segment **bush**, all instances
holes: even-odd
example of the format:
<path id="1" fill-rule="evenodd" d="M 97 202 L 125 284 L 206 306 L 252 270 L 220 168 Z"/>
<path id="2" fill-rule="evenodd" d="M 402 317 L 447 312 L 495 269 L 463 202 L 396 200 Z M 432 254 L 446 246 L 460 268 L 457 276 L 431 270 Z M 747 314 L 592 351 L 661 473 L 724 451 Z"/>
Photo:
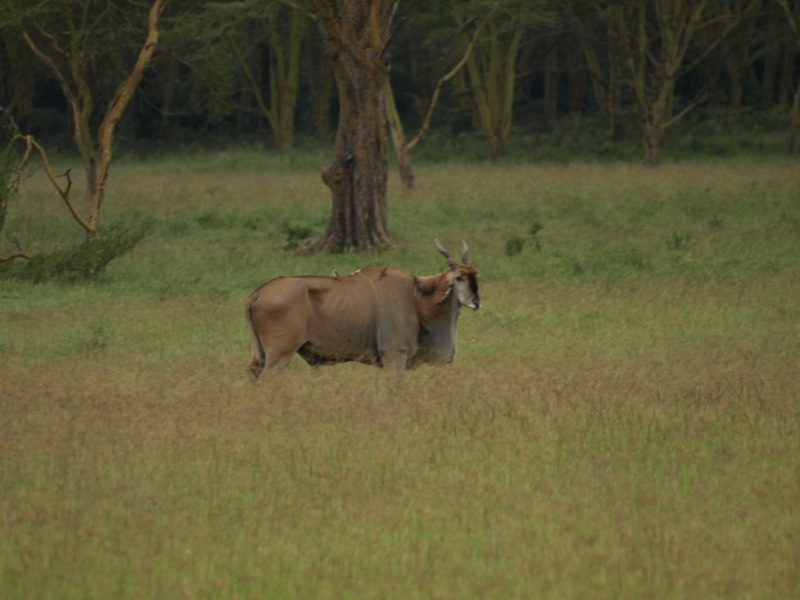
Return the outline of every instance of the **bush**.
<path id="1" fill-rule="evenodd" d="M 309 240 L 315 230 L 312 227 L 301 224 L 292 224 L 285 221 L 281 226 L 281 230 L 286 236 L 286 240 L 284 246 L 284 250 L 292 250 L 298 248 Z"/>
<path id="2" fill-rule="evenodd" d="M 513 237 L 506 240 L 505 250 L 505 254 L 510 257 L 521 253 L 524 246 L 524 240 L 519 237 Z"/>
<path id="3" fill-rule="evenodd" d="M 0 263 L 0 279 L 11 279 L 22 280 L 38 283 L 49 281 L 76 281 L 89 279 L 97 275 L 113 260 L 130 251 L 154 229 L 155 219 L 148 217 L 128 224 L 121 222 L 114 223 L 95 236 L 91 241 L 87 240 L 73 246 L 47 254 L 37 255 L 28 260 L 16 260 Z"/>

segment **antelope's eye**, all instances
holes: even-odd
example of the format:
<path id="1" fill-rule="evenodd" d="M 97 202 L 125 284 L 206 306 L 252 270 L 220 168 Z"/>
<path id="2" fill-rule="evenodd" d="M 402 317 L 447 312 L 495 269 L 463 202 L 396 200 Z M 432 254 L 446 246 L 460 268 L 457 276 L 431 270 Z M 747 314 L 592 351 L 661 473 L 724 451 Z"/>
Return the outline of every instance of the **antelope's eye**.
<path id="1" fill-rule="evenodd" d="M 456 276 L 456 281 L 461 282 L 465 281 L 464 280 L 464 277 L 459 275 L 460 276 Z"/>

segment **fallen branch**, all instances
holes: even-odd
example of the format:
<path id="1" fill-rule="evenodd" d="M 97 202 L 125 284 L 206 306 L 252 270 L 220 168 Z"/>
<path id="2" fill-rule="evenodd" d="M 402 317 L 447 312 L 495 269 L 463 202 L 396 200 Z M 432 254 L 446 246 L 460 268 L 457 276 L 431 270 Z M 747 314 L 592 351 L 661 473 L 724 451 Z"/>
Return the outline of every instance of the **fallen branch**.
<path id="1" fill-rule="evenodd" d="M 17 247 L 18 252 L 3 258 L 0 258 L 0 263 L 8 262 L 15 259 L 22 258 L 29 260 L 32 258 L 32 255 L 22 250 L 21 246 L 17 238 L 12 238 L 14 239 L 9 238 L 9 241 L 13 243 Z"/>
<path id="2" fill-rule="evenodd" d="M 29 260 L 33 257 L 29 254 L 24 252 L 19 252 L 3 258 L 0 258 L 0 263 L 4 263 L 15 259 L 22 258 Z"/>

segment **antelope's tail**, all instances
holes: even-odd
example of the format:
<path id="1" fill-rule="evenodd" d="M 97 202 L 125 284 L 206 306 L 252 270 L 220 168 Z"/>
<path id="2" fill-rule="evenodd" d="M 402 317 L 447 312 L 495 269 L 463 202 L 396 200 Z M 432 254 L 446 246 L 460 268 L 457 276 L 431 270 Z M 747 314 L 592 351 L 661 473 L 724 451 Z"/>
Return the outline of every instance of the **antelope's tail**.
<path id="1" fill-rule="evenodd" d="M 254 379 L 258 378 L 265 365 L 266 355 L 262 341 L 253 321 L 253 309 L 252 302 L 248 302 L 246 308 L 246 317 L 251 338 L 251 346 L 252 360 L 248 367 L 248 371 Z"/>

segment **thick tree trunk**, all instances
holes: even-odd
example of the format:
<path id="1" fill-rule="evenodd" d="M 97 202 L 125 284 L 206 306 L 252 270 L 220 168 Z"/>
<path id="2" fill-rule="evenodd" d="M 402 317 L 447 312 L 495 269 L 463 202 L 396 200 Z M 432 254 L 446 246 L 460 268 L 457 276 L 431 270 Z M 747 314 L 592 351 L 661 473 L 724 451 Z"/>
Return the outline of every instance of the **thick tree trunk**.
<path id="1" fill-rule="evenodd" d="M 318 26 L 332 61 L 339 94 L 339 119 L 332 164 L 322 169 L 322 179 L 332 193 L 331 219 L 325 233 L 310 249 L 314 251 L 324 250 L 341 251 L 348 248 L 365 250 L 388 242 L 386 207 L 387 177 L 387 138 L 384 101 L 384 85 L 389 73 L 389 65 L 383 53 L 389 38 L 389 28 L 395 1 L 383 0 L 314 0 Z"/>

